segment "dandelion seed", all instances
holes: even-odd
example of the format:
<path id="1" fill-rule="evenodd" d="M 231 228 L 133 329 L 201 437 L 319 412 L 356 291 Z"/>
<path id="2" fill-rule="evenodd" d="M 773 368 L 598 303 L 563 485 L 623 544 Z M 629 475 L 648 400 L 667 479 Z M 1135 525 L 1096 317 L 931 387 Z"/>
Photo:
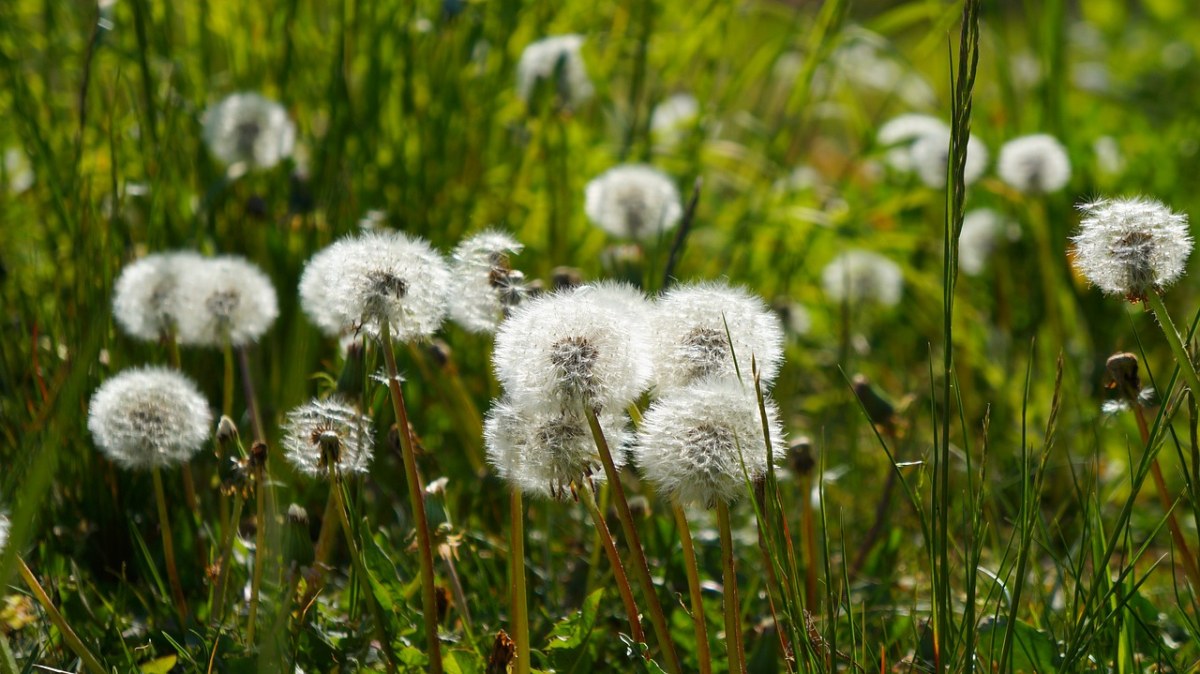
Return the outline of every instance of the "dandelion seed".
<path id="1" fill-rule="evenodd" d="M 673 181 L 659 170 L 643 165 L 622 165 L 609 170 L 589 182 L 585 190 L 585 213 L 592 222 L 614 236 L 638 240 L 653 240 L 676 225 L 683 214 L 679 193 Z"/>
<path id="2" fill-rule="evenodd" d="M 1073 239 L 1075 246 L 1075 266 L 1092 283 L 1108 294 L 1121 295 L 1135 301 L 1145 298 L 1148 293 L 1161 290 L 1175 282 L 1184 271 L 1192 246 L 1187 217 L 1173 212 L 1161 202 L 1141 197 L 1105 199 L 1079 205 L 1083 217 L 1079 232 Z"/>
<path id="3" fill-rule="evenodd" d="M 367 473 L 373 454 L 374 436 L 369 419 L 351 406 L 337 399 L 314 400 L 288 412 L 282 441 L 285 457 L 299 472 L 312 477 L 328 477 L 331 463 L 342 474 Z"/>
<path id="4" fill-rule="evenodd" d="M 222 348 L 226 340 L 235 347 L 256 341 L 271 327 L 278 315 L 278 303 L 275 290 L 270 280 L 257 266 L 238 256 L 223 256 L 204 260 L 189 267 L 189 276 L 178 290 L 181 313 L 178 318 L 180 344 Z"/>
<path id="5" fill-rule="evenodd" d="M 422 239 L 397 232 L 368 232 L 358 236 L 343 239 L 314 255 L 306 267 L 300 282 L 301 303 L 307 315 L 322 331 L 332 336 L 347 331 L 360 330 L 373 337 L 380 336 L 383 321 L 388 321 L 393 338 L 408 341 L 430 336 L 439 328 L 447 311 L 447 294 L 450 283 L 450 272 L 441 256 Z"/>
<path id="6" fill-rule="evenodd" d="M 181 313 L 179 286 L 181 278 L 192 277 L 204 258 L 192 252 L 174 252 L 148 255 L 125 266 L 115 284 L 113 302 L 114 318 L 125 333 L 134 338 L 149 341 L 159 340 L 166 334 L 175 330 Z"/>
<path id="7" fill-rule="evenodd" d="M 605 474 L 588 423 L 582 414 L 573 411 L 540 406 L 530 408 L 518 406 L 507 399 L 495 403 L 485 419 L 484 432 L 488 460 L 502 477 L 522 491 L 562 499 L 570 496 L 571 484 L 581 484 L 584 480 L 603 481 Z M 630 440 L 626 416 L 621 412 L 602 412 L 598 418 L 617 468 L 625 464 L 625 449 Z"/>
<path id="8" fill-rule="evenodd" d="M 962 272 L 971 276 L 976 276 L 982 273 L 988 259 L 1004 238 L 1007 226 L 1003 217 L 998 213 L 990 209 L 981 208 L 965 213 L 959 237 L 959 267 Z"/>
<path id="9" fill-rule="evenodd" d="M 926 186 L 936 189 L 944 188 L 946 184 L 949 155 L 950 132 L 948 128 L 943 132 L 930 133 L 916 140 L 911 146 L 909 152 L 916 174 Z M 986 146 L 973 135 L 969 135 L 967 145 L 967 153 L 964 168 L 964 184 L 970 185 L 977 181 L 985 172 L 988 162 L 988 151 Z"/>
<path id="10" fill-rule="evenodd" d="M 899 303 L 903 290 L 903 275 L 899 266 L 884 256 L 864 250 L 849 250 L 835 258 L 822 270 L 822 282 L 826 295 L 834 302 L 842 303 L 876 302 L 885 306 L 894 306 Z"/>
<path id="11" fill-rule="evenodd" d="M 576 410 L 583 403 L 599 409 L 622 409 L 646 390 L 651 370 L 647 326 L 615 310 L 602 295 L 597 296 L 588 285 L 542 296 L 517 308 L 500 327 L 496 335 L 493 362 L 497 376 L 514 402 L 524 408 L 564 406 Z"/>
<path id="12" fill-rule="evenodd" d="M 997 172 L 1004 182 L 1019 191 L 1029 194 L 1044 194 L 1058 191 L 1065 187 L 1071 176 L 1071 164 L 1065 147 L 1055 137 L 1045 134 L 1035 134 L 1012 139 L 1001 148 L 997 164 Z"/>
<path id="13" fill-rule="evenodd" d="M 733 502 L 745 493 L 747 478 L 752 482 L 764 476 L 768 467 L 768 457 L 758 402 L 752 388 L 725 379 L 711 379 L 671 392 L 655 401 L 643 417 L 632 452 L 633 458 L 645 478 L 655 484 L 660 491 L 683 504 L 697 502 L 712 508 L 718 501 Z M 773 456 L 777 462 L 785 457 L 785 446 L 775 404 L 769 398 L 765 402 Z"/>
<path id="14" fill-rule="evenodd" d="M 473 236 L 461 242 L 452 255 L 449 298 L 449 311 L 452 319 L 471 332 L 493 332 L 506 313 L 521 302 L 524 295 L 524 275 L 511 267 L 509 255 L 519 253 L 524 246 L 506 233 L 489 230 Z"/>
<path id="15" fill-rule="evenodd" d="M 782 365 L 784 334 L 780 319 L 763 300 L 744 289 L 720 283 L 707 282 L 674 287 L 657 301 L 652 325 L 654 354 L 654 387 L 660 394 L 685 386 L 707 377 L 736 378 L 739 372 L 744 382 L 751 382 L 751 359 L 756 362 L 764 386 L 770 386 Z"/>
<path id="16" fill-rule="evenodd" d="M 587 73 L 581 50 L 584 40 L 582 36 L 574 34 L 548 37 L 532 43 L 525 48 L 517 64 L 517 95 L 528 103 L 539 82 L 553 80 L 552 85 L 567 104 L 577 105 L 583 103 L 593 95 L 593 87 Z"/>
<path id="17" fill-rule="evenodd" d="M 154 367 L 128 369 L 109 379 L 93 394 L 89 406 L 88 427 L 98 448 L 110 459 L 124 468 L 135 469 L 172 466 L 188 461 L 208 439 L 212 426 L 212 416 L 207 402 L 190 379 L 174 370 Z"/>
<path id="18" fill-rule="evenodd" d="M 205 112 L 203 120 L 203 137 L 212 154 L 233 171 L 240 169 L 262 169 L 271 168 L 292 154 L 295 146 L 296 129 L 283 106 L 256 93 L 243 92 L 233 94 L 213 105 Z"/>
<path id="19" fill-rule="evenodd" d="M 31 164 L 27 156 L 21 149 L 14 147 L 5 150 L 3 162 L 4 174 L 7 181 L 8 189 L 11 194 L 20 194 L 28 190 L 34 183 L 35 175 Z"/>

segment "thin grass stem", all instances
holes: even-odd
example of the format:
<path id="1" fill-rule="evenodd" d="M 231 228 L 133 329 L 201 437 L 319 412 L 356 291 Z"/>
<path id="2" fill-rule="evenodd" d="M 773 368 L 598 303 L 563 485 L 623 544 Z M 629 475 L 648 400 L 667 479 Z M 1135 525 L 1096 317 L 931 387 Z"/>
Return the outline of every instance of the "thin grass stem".
<path id="1" fill-rule="evenodd" d="M 16 559 L 19 572 L 27 586 L 41 605 L 51 623 L 59 630 L 67 647 L 80 659 L 91 674 L 107 674 L 106 670 L 94 654 L 89 650 L 59 611 L 54 605 L 51 599 L 23 559 L 18 555 Z"/>

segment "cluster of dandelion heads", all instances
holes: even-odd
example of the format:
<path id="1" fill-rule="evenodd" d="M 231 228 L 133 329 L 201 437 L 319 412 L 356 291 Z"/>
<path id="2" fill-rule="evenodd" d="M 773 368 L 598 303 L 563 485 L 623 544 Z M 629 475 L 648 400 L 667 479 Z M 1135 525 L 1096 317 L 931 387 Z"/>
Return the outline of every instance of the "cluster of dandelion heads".
<path id="1" fill-rule="evenodd" d="M 496 335 L 493 362 L 497 376 L 513 403 L 523 408 L 546 406 L 578 410 L 583 403 L 599 409 L 622 409 L 647 389 L 652 366 L 649 353 L 647 327 L 619 310 L 601 294 L 594 293 L 588 285 L 545 295 L 521 305 L 501 325 Z"/>
<path id="2" fill-rule="evenodd" d="M 449 313 L 452 320 L 471 332 L 494 332 L 499 323 L 509 311 L 520 303 L 525 293 L 524 275 L 511 267 L 511 256 L 523 250 L 523 245 L 507 233 L 489 230 L 463 240 L 452 253 L 450 267 Z"/>
<path id="3" fill-rule="evenodd" d="M 125 266 L 116 280 L 113 299 L 113 313 L 118 324 L 125 333 L 137 339 L 152 341 L 162 338 L 164 334 L 176 330 L 183 308 L 179 292 L 181 281 L 188 284 L 204 258 L 190 251 L 150 254 Z"/>
<path id="4" fill-rule="evenodd" d="M 1032 194 L 1044 194 L 1059 191 L 1065 187 L 1071 176 L 1071 164 L 1065 147 L 1053 136 L 1046 134 L 1034 134 L 1013 139 L 1002 146 L 997 162 L 997 173 L 1006 184 L 1023 193 Z"/>
<path id="5" fill-rule="evenodd" d="M 898 172 L 914 172 L 926 186 L 937 189 L 945 187 L 951 135 L 951 128 L 939 118 L 921 114 L 904 114 L 887 121 L 877 133 L 877 143 L 887 149 L 886 163 Z M 964 178 L 965 183 L 970 185 L 983 176 L 988 164 L 989 154 L 986 146 L 973 135 L 968 138 Z"/>
<path id="6" fill-rule="evenodd" d="M 967 212 L 964 216 L 959 238 L 959 267 L 962 272 L 971 276 L 977 276 L 983 272 L 988 260 L 996 249 L 1005 240 L 1012 237 L 1011 225 L 1002 215 L 991 209 L 981 208 Z"/>
<path id="7" fill-rule="evenodd" d="M 1081 204 L 1079 208 L 1083 215 L 1078 233 L 1073 239 L 1075 246 L 1075 266 L 1088 280 L 1106 293 L 1125 296 L 1135 301 L 1172 284 L 1184 271 L 1192 246 L 1186 215 L 1175 213 L 1162 203 L 1151 199 L 1135 197 L 1102 200 Z"/>
<path id="8" fill-rule="evenodd" d="M 709 377 L 735 378 L 740 374 L 743 382 L 752 383 L 751 362 L 756 362 L 763 385 L 769 387 L 778 373 L 783 360 L 784 331 L 778 315 L 769 308 L 763 300 L 742 288 L 713 281 L 674 287 L 656 301 L 652 325 L 652 338 L 655 390 L 662 394 Z"/>
<path id="9" fill-rule="evenodd" d="M 681 503 L 698 503 L 711 507 L 719 501 L 731 502 L 746 492 L 746 478 L 753 482 L 762 477 L 768 469 L 768 455 L 758 400 L 752 388 L 730 380 L 703 380 L 694 385 L 675 390 L 657 399 L 643 416 L 632 451 L 633 458 L 643 476 L 665 494 Z M 773 457 L 778 460 L 785 456 L 782 430 L 774 403 L 766 398 L 765 405 Z"/>
<path id="10" fill-rule="evenodd" d="M 530 44 L 523 50 L 517 65 L 517 95 L 527 103 L 540 83 L 545 83 L 558 93 L 567 104 L 579 105 L 592 97 L 593 89 L 581 52 L 584 38 L 575 34 L 548 37 Z"/>
<path id="11" fill-rule="evenodd" d="M 227 340 L 232 346 L 240 346 L 256 341 L 271 327 L 279 313 L 276 291 L 270 280 L 259 267 L 239 256 L 222 256 L 202 260 L 187 267 L 188 274 L 177 290 L 182 311 L 177 319 L 180 344 L 210 347 L 222 347 Z"/>
<path id="12" fill-rule="evenodd" d="M 98 448 L 111 460 L 124 468 L 135 469 L 170 466 L 188 461 L 208 439 L 211 430 L 212 416 L 207 402 L 190 379 L 176 371 L 157 367 L 128 369 L 107 380 L 93 395 L 89 405 L 88 427 Z"/>
<path id="13" fill-rule="evenodd" d="M 332 463 L 340 474 L 366 473 L 373 455 L 374 435 L 369 419 L 352 406 L 337 399 L 314 400 L 287 413 L 282 442 L 286 459 L 298 472 L 314 477 L 327 477 Z"/>
<path id="14" fill-rule="evenodd" d="M 439 328 L 447 312 L 447 295 L 450 284 L 450 272 L 442 256 L 421 239 L 393 231 L 378 231 L 340 240 L 310 258 L 300 281 L 300 297 L 304 311 L 319 328 L 331 335 L 360 330 L 373 337 L 379 337 L 384 321 L 389 324 L 392 336 L 403 342 L 429 336 Z"/>
<path id="15" fill-rule="evenodd" d="M 864 250 L 849 250 L 839 255 L 822 270 L 822 284 L 827 297 L 834 302 L 851 304 L 867 302 L 873 302 L 886 306 L 894 306 L 899 303 L 903 292 L 903 275 L 899 266 L 884 256 Z"/>
<path id="16" fill-rule="evenodd" d="M 588 183 L 585 190 L 585 213 L 592 222 L 614 236 L 633 240 L 653 240 L 676 225 L 683 213 L 679 192 L 670 177 L 658 170 L 645 165 L 622 165 L 608 170 Z"/>
<path id="17" fill-rule="evenodd" d="M 244 92 L 231 95 L 213 105 L 205 112 L 203 120 L 203 137 L 211 153 L 227 167 L 270 168 L 291 155 L 295 146 L 295 127 L 283 106 L 256 93 Z"/>
<path id="18" fill-rule="evenodd" d="M 586 480 L 601 481 L 605 475 L 600 457 L 587 421 L 578 411 L 545 406 L 523 406 L 504 399 L 496 402 L 485 420 L 484 435 L 488 460 L 500 476 L 521 491 L 561 499 L 569 496 L 572 483 L 579 484 Z M 603 411 L 597 416 L 616 466 L 620 468 L 625 462 L 625 450 L 631 439 L 625 414 L 619 411 Z"/>

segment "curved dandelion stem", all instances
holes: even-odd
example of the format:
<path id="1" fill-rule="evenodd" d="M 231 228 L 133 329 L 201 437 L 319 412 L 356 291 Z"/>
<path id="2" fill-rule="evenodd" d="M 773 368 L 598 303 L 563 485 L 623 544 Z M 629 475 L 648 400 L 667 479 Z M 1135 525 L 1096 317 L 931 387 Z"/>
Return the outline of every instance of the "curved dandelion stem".
<path id="1" fill-rule="evenodd" d="M 682 546 L 690 596 L 692 615 L 695 630 L 697 647 L 697 656 L 701 674 L 711 674 L 712 670 L 711 657 L 696 558 L 689 525 L 683 508 L 677 503 L 673 503 L 672 508 Z"/>
<path id="2" fill-rule="evenodd" d="M 682 671 L 679 660 L 670 637 L 665 616 L 651 577 L 643 548 L 633 520 L 619 475 L 595 411 L 591 406 L 585 404 L 584 409 L 586 417 L 603 464 L 627 543 L 633 555 L 633 563 L 634 571 L 642 588 L 659 645 L 665 658 L 668 671 L 677 674 Z"/>
<path id="3" fill-rule="evenodd" d="M 720 499 L 717 504 L 718 525 L 722 552 L 725 626 L 726 640 L 730 672 L 736 674 L 745 674 L 746 670 L 741 630 L 740 607 L 738 597 L 736 571 L 728 505 Z"/>
<path id="4" fill-rule="evenodd" d="M 86 646 L 55 606 L 53 602 L 23 559 L 18 554 L 16 558 L 18 569 L 23 580 L 42 607 L 51 623 L 59 630 L 67 647 L 80 659 L 91 674 L 107 674 L 106 670 L 97 658 Z"/>
<path id="5" fill-rule="evenodd" d="M 1184 346 L 1179 334 L 1160 295 L 1152 290 L 1146 294 L 1145 299 L 1158 321 L 1172 351 L 1173 355 L 1188 386 L 1195 393 L 1200 396 L 1200 381 L 1192 361 Z"/>
<path id="6" fill-rule="evenodd" d="M 588 482 L 578 488 L 577 492 L 592 518 L 614 573 L 614 578 L 630 623 L 631 635 L 638 643 L 645 643 L 645 635 L 640 621 L 639 614 L 624 567 L 602 513 L 596 502 L 592 484 Z"/>
<path id="7" fill-rule="evenodd" d="M 414 445 L 396 363 L 389 322 L 384 319 L 381 323 L 381 344 L 387 369 L 389 390 L 395 414 L 408 487 L 411 508 L 417 534 L 422 590 L 422 606 L 426 628 L 428 654 L 430 659 L 429 670 L 432 674 L 440 674 L 443 670 L 438 633 L 438 625 L 432 551 L 424 500 L 424 489 L 419 476 L 416 463 Z"/>
<path id="8" fill-rule="evenodd" d="M 510 502 L 510 536 L 511 610 L 517 649 L 515 671 L 519 674 L 527 674 L 531 671 L 530 656 L 530 637 L 526 588 L 526 576 L 524 554 L 524 511 L 522 495 L 520 489 L 513 487 L 511 491 Z"/>
<path id="9" fill-rule="evenodd" d="M 151 470 L 163 543 L 164 560 L 166 565 L 168 578 L 174 602 L 181 619 L 186 621 L 188 613 L 187 607 L 178 573 L 173 542 L 173 537 L 161 474 L 160 468 L 156 464 Z"/>

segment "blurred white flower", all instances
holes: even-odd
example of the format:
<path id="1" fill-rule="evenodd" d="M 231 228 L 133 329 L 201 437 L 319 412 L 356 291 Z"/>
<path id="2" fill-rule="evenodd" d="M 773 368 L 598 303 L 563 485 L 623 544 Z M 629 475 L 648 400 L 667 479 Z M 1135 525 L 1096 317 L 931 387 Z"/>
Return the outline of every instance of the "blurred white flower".
<path id="1" fill-rule="evenodd" d="M 1075 245 L 1075 267 L 1092 283 L 1106 293 L 1138 300 L 1173 283 L 1184 272 L 1192 244 L 1186 215 L 1175 213 L 1161 202 L 1141 197 L 1105 199 L 1078 205 L 1083 215 L 1078 234 L 1072 238 Z"/>
<path id="2" fill-rule="evenodd" d="M 593 86 L 588 76 L 581 49 L 585 38 L 575 34 L 548 37 L 530 44 L 523 51 L 517 65 L 517 95 L 528 103 L 539 82 L 547 80 L 568 104 L 581 104 L 593 95 Z"/>
<path id="3" fill-rule="evenodd" d="M 655 485 L 664 494 L 682 504 L 699 503 L 711 508 L 719 501 L 732 502 L 747 493 L 747 478 L 751 483 L 764 476 L 768 467 L 768 454 L 758 402 L 752 387 L 745 387 L 733 380 L 711 379 L 671 392 L 656 400 L 643 416 L 632 452 L 634 460 L 644 477 Z M 773 458 L 777 462 L 785 457 L 783 434 L 775 404 L 768 397 L 765 402 Z"/>
<path id="4" fill-rule="evenodd" d="M 647 325 L 617 310 L 602 295 L 597 296 L 588 285 L 547 295 L 522 304 L 501 324 L 495 339 L 493 363 L 498 379 L 514 403 L 527 410 L 541 406 L 562 407 L 577 410 L 585 404 L 601 409 L 622 410 L 648 387 L 651 369 Z"/>
<path id="5" fill-rule="evenodd" d="M 374 435 L 369 419 L 349 404 L 336 399 L 314 400 L 288 412 L 282 440 L 285 458 L 301 473 L 316 478 L 329 477 L 329 462 L 333 461 L 340 474 L 367 473 L 373 455 Z"/>
<path id="6" fill-rule="evenodd" d="M 798 302 L 790 301 L 785 298 L 781 303 L 777 303 L 775 307 L 788 333 L 795 336 L 802 336 L 808 334 L 812 326 L 812 318 L 807 308 Z"/>
<path id="7" fill-rule="evenodd" d="M 227 339 L 232 346 L 241 346 L 257 340 L 271 327 L 278 315 L 278 304 L 276 292 L 269 278 L 254 264 L 238 256 L 222 256 L 195 262 L 188 266 L 188 276 L 178 287 L 180 314 L 177 318 L 180 344 L 222 348 Z"/>
<path id="8" fill-rule="evenodd" d="M 764 388 L 769 388 L 782 365 L 784 335 L 780 319 L 761 299 L 743 288 L 712 282 L 675 286 L 656 302 L 652 324 L 654 373 L 654 387 L 659 394 L 664 394 L 707 377 L 736 378 L 739 372 L 743 382 L 752 388 L 751 359 L 756 362 Z"/>
<path id="9" fill-rule="evenodd" d="M 673 142 L 695 121 L 699 114 L 699 103 L 695 97 L 687 93 L 677 93 L 660 102 L 652 111 L 650 124 L 651 132 L 662 141 Z"/>
<path id="10" fill-rule="evenodd" d="M 524 246 L 507 233 L 488 230 L 463 240 L 451 255 L 450 271 L 449 310 L 451 318 L 470 332 L 494 332 L 506 313 L 521 302 L 524 295 L 524 279 L 522 273 L 511 268 L 509 255 L 519 253 Z"/>
<path id="11" fill-rule="evenodd" d="M 929 115 L 910 113 L 897 116 L 884 123 L 877 132 L 876 141 L 882 147 L 887 149 L 886 162 L 894 169 L 901 172 L 908 172 L 917 168 L 911 153 L 912 145 L 921 139 L 931 135 L 940 135 L 948 138 L 950 131 L 948 125 L 938 118 Z"/>
<path id="12" fill-rule="evenodd" d="M 898 99 L 912 106 L 930 105 L 935 99 L 934 93 L 922 77 L 892 56 L 893 48 L 882 35 L 857 27 L 852 27 L 843 33 L 849 36 L 831 55 L 830 61 L 838 75 L 857 87 L 895 94 Z"/>
<path id="13" fill-rule="evenodd" d="M 35 178 L 31 163 L 26 155 L 20 148 L 14 147 L 7 149 L 4 154 L 4 174 L 7 180 L 9 193 L 19 194 L 27 190 L 33 185 Z"/>
<path id="14" fill-rule="evenodd" d="M 608 170 L 588 183 L 585 190 L 585 213 L 592 222 L 614 236 L 623 238 L 652 241 L 676 225 L 683 213 L 679 192 L 670 177 L 658 170 L 645 165 L 623 165 Z"/>
<path id="15" fill-rule="evenodd" d="M 910 154 L 916 174 L 926 186 L 936 189 L 945 188 L 946 182 L 951 134 L 950 129 L 928 134 L 918 139 L 911 145 Z M 969 135 L 967 145 L 967 153 L 964 169 L 964 181 L 966 185 L 971 185 L 981 177 L 986 170 L 989 157 L 987 147 L 973 135 Z"/>
<path id="16" fill-rule="evenodd" d="M 392 337 L 403 342 L 429 336 L 439 328 L 446 314 L 450 272 L 443 258 L 422 239 L 401 233 L 380 231 L 342 239 L 314 255 L 307 265 L 300 281 L 300 297 L 304 311 L 321 330 L 331 336 L 347 331 L 360 330 L 373 337 L 379 337 L 383 321 L 388 321 Z"/>
<path id="17" fill-rule="evenodd" d="M 136 469 L 171 466 L 188 461 L 208 439 L 212 426 L 212 416 L 207 402 L 191 380 L 179 372 L 164 368 L 147 367 L 128 369 L 110 378 L 95 391 L 89 404 L 88 427 L 98 448 L 112 461 L 125 468 Z"/>
<path id="18" fill-rule="evenodd" d="M 134 338 L 149 341 L 159 340 L 166 334 L 177 329 L 181 311 L 179 286 L 182 279 L 193 279 L 204 258 L 190 251 L 176 252 L 150 254 L 125 266 L 115 283 L 113 301 L 114 318 L 125 333 Z"/>
<path id="19" fill-rule="evenodd" d="M 524 492 L 562 499 L 569 496 L 571 485 L 589 479 L 595 481 L 603 480 L 606 476 L 587 420 L 578 412 L 541 406 L 529 407 L 518 406 L 506 399 L 496 402 L 485 419 L 484 434 L 488 459 L 499 475 Z M 615 465 L 619 468 L 625 464 L 626 447 L 630 441 L 627 420 L 622 411 L 603 411 L 598 418 Z"/>
<path id="20" fill-rule="evenodd" d="M 1013 139 L 1002 146 L 998 160 L 997 172 L 1003 181 L 1018 191 L 1029 194 L 1041 194 L 1055 192 L 1065 187 L 1071 176 L 1071 165 L 1066 149 L 1057 139 L 1047 134 L 1034 134 Z"/>
<path id="21" fill-rule="evenodd" d="M 4 550 L 7 545 L 10 528 L 10 519 L 7 513 L 0 512 L 0 553 Z"/>
<path id="22" fill-rule="evenodd" d="M 1125 162 L 1117 140 L 1111 136 L 1106 135 L 1097 138 L 1093 143 L 1093 151 L 1096 159 L 1097 167 L 1101 173 L 1112 175 L 1120 174 L 1124 170 Z"/>
<path id="23" fill-rule="evenodd" d="M 899 303 L 903 292 L 903 275 L 899 266 L 884 256 L 872 252 L 854 249 L 841 253 L 822 270 L 822 283 L 826 294 L 831 301 L 851 303 L 874 302 L 887 306 L 894 306 Z"/>
<path id="24" fill-rule="evenodd" d="M 962 272 L 971 276 L 977 276 L 984 270 L 988 259 L 1006 235 L 1007 221 L 998 213 L 990 209 L 982 208 L 965 213 L 959 239 L 959 267 Z"/>
<path id="25" fill-rule="evenodd" d="M 283 106 L 256 93 L 244 92 L 233 94 L 208 108 L 203 117 L 203 137 L 212 154 L 234 173 L 248 169 L 264 169 L 272 167 L 292 154 L 295 146 L 296 129 Z"/>

